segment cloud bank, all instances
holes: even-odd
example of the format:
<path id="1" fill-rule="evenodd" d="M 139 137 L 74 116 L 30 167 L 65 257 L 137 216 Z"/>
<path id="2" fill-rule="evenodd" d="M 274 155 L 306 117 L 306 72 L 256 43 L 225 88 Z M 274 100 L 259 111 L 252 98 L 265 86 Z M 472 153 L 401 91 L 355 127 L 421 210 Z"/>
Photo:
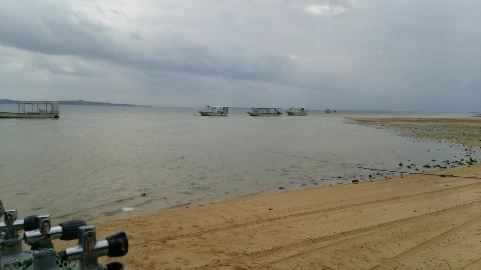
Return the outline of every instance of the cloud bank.
<path id="1" fill-rule="evenodd" d="M 0 12 L 0 93 L 2 98 L 23 99 L 78 99 L 164 106 L 202 106 L 215 103 L 241 107 L 258 106 L 306 106 L 313 108 L 438 111 L 463 111 L 480 110 L 481 104 L 481 20 L 478 16 L 481 4 L 476 1 L 437 1 L 435 5 L 430 1 L 341 1 L 218 1 L 210 0 L 188 1 L 55 1 L 2 1 Z"/>

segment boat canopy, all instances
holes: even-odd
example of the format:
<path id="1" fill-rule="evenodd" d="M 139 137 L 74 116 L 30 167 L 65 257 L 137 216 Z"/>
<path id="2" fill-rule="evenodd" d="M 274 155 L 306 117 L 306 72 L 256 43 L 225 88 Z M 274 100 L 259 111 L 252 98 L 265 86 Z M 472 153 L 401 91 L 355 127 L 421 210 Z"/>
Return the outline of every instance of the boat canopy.
<path id="1" fill-rule="evenodd" d="M 59 114 L 59 109 L 58 102 L 44 101 L 17 101 L 18 109 L 18 113 L 44 113 Z"/>
<path id="2" fill-rule="evenodd" d="M 209 105 L 207 106 L 206 107 L 206 111 L 214 112 L 218 111 L 219 112 L 228 112 L 228 106 L 217 106 Z"/>

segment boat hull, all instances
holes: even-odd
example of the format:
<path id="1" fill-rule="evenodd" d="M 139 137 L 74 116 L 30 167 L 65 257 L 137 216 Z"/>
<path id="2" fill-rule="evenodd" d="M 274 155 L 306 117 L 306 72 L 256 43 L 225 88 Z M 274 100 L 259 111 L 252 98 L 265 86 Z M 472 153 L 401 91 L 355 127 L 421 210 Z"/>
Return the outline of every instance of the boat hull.
<path id="1" fill-rule="evenodd" d="M 262 113 L 248 112 L 249 115 L 252 116 L 269 117 L 277 117 L 282 115 L 278 113 Z"/>
<path id="2" fill-rule="evenodd" d="M 47 118 L 51 118 L 55 119 L 59 118 L 59 114 L 47 113 L 43 114 L 39 113 L 16 113 L 4 112 L 0 112 L 0 118 L 26 118 L 30 119 Z"/>
<path id="3" fill-rule="evenodd" d="M 287 112 L 287 115 L 292 116 L 305 116 L 308 114 L 306 113 L 301 113 L 291 112 Z"/>
<path id="4" fill-rule="evenodd" d="M 227 113 L 222 113 L 224 112 L 219 113 L 207 112 L 200 111 L 198 112 L 202 115 L 200 116 L 227 116 Z"/>

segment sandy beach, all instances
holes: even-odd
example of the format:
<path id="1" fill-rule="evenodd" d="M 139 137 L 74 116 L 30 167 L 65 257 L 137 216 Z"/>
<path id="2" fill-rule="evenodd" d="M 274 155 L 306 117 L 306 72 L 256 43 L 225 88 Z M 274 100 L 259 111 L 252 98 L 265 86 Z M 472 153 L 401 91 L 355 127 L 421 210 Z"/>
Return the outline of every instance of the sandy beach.
<path id="1" fill-rule="evenodd" d="M 393 178 L 288 191 L 271 194 L 260 194 L 196 206 L 181 206 L 152 214 L 142 215 L 126 219 L 107 221 L 97 224 L 97 238 L 101 239 L 119 231 L 125 231 L 129 239 L 129 252 L 125 257 L 101 260 L 105 261 L 121 261 L 130 269 L 481 269 L 481 164 L 465 165 L 428 172 L 420 172 Z M 393 128 L 407 136 L 443 140 L 480 150 L 481 119 L 351 119 L 367 124 L 373 124 L 381 128 Z M 56 247 L 71 246 L 60 242 Z"/>

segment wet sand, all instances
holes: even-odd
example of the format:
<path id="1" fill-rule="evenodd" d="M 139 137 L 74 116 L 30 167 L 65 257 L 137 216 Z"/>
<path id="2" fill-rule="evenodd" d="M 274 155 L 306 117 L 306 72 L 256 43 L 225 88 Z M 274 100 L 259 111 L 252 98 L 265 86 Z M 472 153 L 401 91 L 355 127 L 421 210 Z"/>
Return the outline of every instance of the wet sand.
<path id="1" fill-rule="evenodd" d="M 470 118 L 348 118 L 357 122 L 370 125 L 375 125 L 382 128 L 392 128 L 406 136 L 423 139 L 429 139 L 446 141 L 468 146 L 481 146 L 481 117 L 474 117 Z"/>
<path id="2" fill-rule="evenodd" d="M 271 194 L 260 194 L 198 206 L 182 206 L 153 214 L 143 215 L 127 219 L 107 221 L 97 224 L 97 240 L 120 231 L 125 231 L 129 238 L 130 249 L 127 256 L 115 259 L 104 259 L 100 261 L 121 261 L 130 269 L 481 269 L 481 163 L 434 171 L 411 174 L 394 178 L 297 190 Z M 399 130 L 412 137 L 439 139 L 462 144 L 479 150 L 481 119 L 351 119 Z"/>

